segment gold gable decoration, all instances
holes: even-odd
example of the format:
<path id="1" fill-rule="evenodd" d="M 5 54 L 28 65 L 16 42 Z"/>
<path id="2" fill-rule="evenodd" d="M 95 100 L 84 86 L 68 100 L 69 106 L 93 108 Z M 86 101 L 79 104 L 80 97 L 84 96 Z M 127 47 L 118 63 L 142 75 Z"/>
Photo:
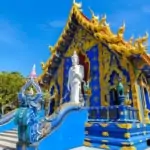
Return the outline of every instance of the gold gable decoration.
<path id="1" fill-rule="evenodd" d="M 147 41 L 148 37 L 148 35 L 146 32 L 146 36 L 137 40 L 134 41 L 136 42 L 132 44 L 132 42 L 130 41 L 126 42 L 123 38 L 125 30 L 125 22 L 119 29 L 117 35 L 113 34 L 109 26 L 106 22 L 106 14 L 104 17 L 103 16 L 99 22 L 99 17 L 94 15 L 94 13 L 90 8 L 91 15 L 92 13 L 92 17 L 91 21 L 87 20 L 79 10 L 78 12 L 78 8 L 74 6 L 73 7 L 74 13 L 79 21 L 79 23 L 83 26 L 88 30 L 92 30 L 94 37 L 101 41 L 106 42 L 109 46 L 112 49 L 120 53 L 122 53 L 126 55 L 127 56 L 129 56 L 133 54 L 141 54 L 145 52 L 146 48 L 143 44 Z M 80 8 L 81 10 L 81 7 Z"/>
<path id="2" fill-rule="evenodd" d="M 140 54 L 144 52 L 145 52 L 146 49 L 144 45 L 142 44 L 145 43 L 147 41 L 148 37 L 148 32 L 144 37 L 137 39 L 133 44 L 133 37 L 131 37 L 130 41 L 128 41 L 126 42 L 123 38 L 125 30 L 125 23 L 120 27 L 116 35 L 112 33 L 112 32 L 108 23 L 107 25 L 106 18 L 107 18 L 105 14 L 99 21 L 99 17 L 94 15 L 94 12 L 89 7 L 92 17 L 91 21 L 84 17 L 84 16 L 81 11 L 82 11 L 81 6 L 82 8 L 82 4 L 80 3 L 78 3 L 74 0 L 73 2 L 73 6 L 70 13 L 68 21 L 65 27 L 63 32 L 58 41 L 54 47 L 50 47 L 52 53 L 55 52 L 56 48 L 58 47 L 62 40 L 62 36 L 67 33 L 69 21 L 70 22 L 72 21 L 71 18 L 73 14 L 75 15 L 78 22 L 84 28 L 93 32 L 94 37 L 99 40 L 107 43 L 111 49 L 112 49 L 118 52 L 122 53 L 122 52 L 128 56 L 134 54 Z M 131 41 L 132 38 L 132 43 Z"/>
<path id="3" fill-rule="evenodd" d="M 80 3 L 78 3 L 74 0 L 73 3 L 73 4 L 68 20 L 64 29 L 56 44 L 52 47 L 52 46 L 49 47 L 52 55 L 45 64 L 43 62 L 42 64 L 43 74 L 36 79 L 38 80 L 36 81 L 41 82 L 41 80 L 47 73 L 48 67 L 51 66 L 52 59 L 55 54 L 62 44 L 63 43 L 64 45 L 66 41 L 64 40 L 67 40 L 62 37 L 65 37 L 71 29 L 70 28 L 69 24 L 70 24 L 73 22 L 72 17 L 73 15 L 77 21 L 79 25 L 85 29 L 85 30 L 90 32 L 98 42 L 103 42 L 108 45 L 109 48 L 125 56 L 130 56 L 134 54 L 145 54 L 146 52 L 146 46 L 143 44 L 147 41 L 148 37 L 148 32 L 144 37 L 136 39 L 133 43 L 133 38 L 132 38 L 128 41 L 126 41 L 123 39 L 125 30 L 125 24 L 122 25 L 119 29 L 117 34 L 112 33 L 112 32 L 109 25 L 106 21 L 106 15 L 104 15 L 99 21 L 99 17 L 94 15 L 94 13 L 90 8 L 90 11 L 92 15 L 92 19 L 90 20 L 83 15 L 82 10 L 82 4 Z"/>

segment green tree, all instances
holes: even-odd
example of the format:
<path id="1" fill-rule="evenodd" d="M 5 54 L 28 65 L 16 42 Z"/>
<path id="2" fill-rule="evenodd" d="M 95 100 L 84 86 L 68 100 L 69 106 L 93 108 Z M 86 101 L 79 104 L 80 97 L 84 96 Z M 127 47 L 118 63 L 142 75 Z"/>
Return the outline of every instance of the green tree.
<path id="1" fill-rule="evenodd" d="M 24 85 L 26 80 L 25 79 L 19 72 L 0 72 L 0 103 L 3 105 L 10 103 L 16 103 L 18 100 L 17 95 L 23 85 Z"/>

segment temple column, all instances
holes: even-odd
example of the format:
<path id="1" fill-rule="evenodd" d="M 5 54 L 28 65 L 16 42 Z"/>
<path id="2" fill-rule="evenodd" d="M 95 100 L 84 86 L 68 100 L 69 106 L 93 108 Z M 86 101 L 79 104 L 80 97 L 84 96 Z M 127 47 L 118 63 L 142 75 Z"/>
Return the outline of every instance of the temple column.
<path id="1" fill-rule="evenodd" d="M 136 109 L 141 110 L 139 97 L 138 94 L 138 89 L 136 80 L 136 76 L 134 72 L 134 69 L 131 63 L 129 66 L 129 68 L 130 80 L 132 93 L 133 103 L 133 105 Z M 138 111 L 138 114 L 137 114 L 140 121 L 142 121 L 142 113 L 141 115 L 140 111 Z"/>

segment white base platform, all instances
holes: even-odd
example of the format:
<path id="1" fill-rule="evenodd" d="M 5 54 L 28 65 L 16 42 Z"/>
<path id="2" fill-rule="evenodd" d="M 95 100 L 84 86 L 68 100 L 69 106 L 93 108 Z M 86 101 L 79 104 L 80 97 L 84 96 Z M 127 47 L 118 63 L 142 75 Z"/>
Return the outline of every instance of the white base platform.
<path id="1" fill-rule="evenodd" d="M 69 150 L 102 150 L 104 149 L 93 148 L 82 146 L 80 147 L 79 147 L 71 149 Z"/>
<path id="2" fill-rule="evenodd" d="M 82 146 L 80 147 L 79 147 L 71 149 L 69 150 L 103 150 L 105 149 L 93 148 Z M 150 150 L 150 148 L 148 148 L 145 150 Z"/>

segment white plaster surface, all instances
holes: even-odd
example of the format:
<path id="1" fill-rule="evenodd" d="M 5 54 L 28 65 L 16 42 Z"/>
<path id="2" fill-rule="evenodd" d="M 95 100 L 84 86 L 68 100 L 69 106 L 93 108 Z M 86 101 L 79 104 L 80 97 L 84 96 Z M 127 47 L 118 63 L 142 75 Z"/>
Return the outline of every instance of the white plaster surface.
<path id="1" fill-rule="evenodd" d="M 80 147 L 79 147 L 71 149 L 69 150 L 104 150 L 102 149 L 94 148 L 82 146 Z"/>
<path id="2" fill-rule="evenodd" d="M 105 150 L 103 149 L 93 148 L 82 146 L 80 147 L 79 147 L 71 149 L 69 150 Z M 148 150 L 150 150 L 150 148 L 145 149 Z"/>

